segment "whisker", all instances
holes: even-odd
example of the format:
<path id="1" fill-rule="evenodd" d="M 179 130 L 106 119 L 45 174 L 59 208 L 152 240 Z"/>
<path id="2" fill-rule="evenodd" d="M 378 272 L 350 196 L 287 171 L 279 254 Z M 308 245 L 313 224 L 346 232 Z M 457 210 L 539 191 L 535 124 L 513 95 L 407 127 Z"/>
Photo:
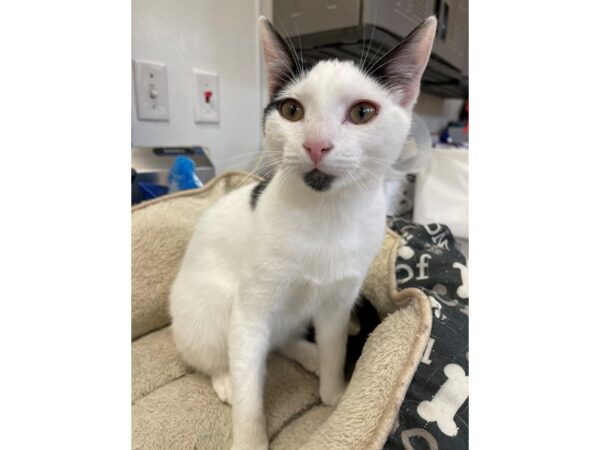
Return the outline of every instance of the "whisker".
<path id="1" fill-rule="evenodd" d="M 293 23 L 296 30 L 299 43 L 300 52 L 301 66 L 301 70 L 304 71 L 304 62 L 302 50 L 301 36 L 296 22 L 294 19 Z"/>
<path id="2" fill-rule="evenodd" d="M 379 4 L 377 2 L 376 5 L 374 20 L 374 24 L 372 24 L 372 30 L 371 37 L 367 51 L 365 59 L 365 63 L 368 56 L 371 46 L 374 35 L 375 29 L 375 24 L 377 23 L 378 7 Z M 363 66 L 361 66 L 361 71 L 363 68 Z"/>
<path id="3" fill-rule="evenodd" d="M 365 47 L 366 35 L 365 37 L 366 31 L 366 24 L 363 24 L 362 37 L 362 44 L 360 62 L 360 67 L 362 68 L 363 63 L 363 59 Z"/>
<path id="4" fill-rule="evenodd" d="M 248 179 L 253 175 L 259 175 L 257 172 L 263 169 L 273 169 L 274 172 L 278 169 L 279 165 L 284 159 L 283 157 L 279 159 L 270 160 L 258 165 L 243 178 L 236 186 L 234 190 L 245 184 Z M 271 172 L 266 172 L 269 173 Z"/>
<path id="5" fill-rule="evenodd" d="M 294 60 L 294 64 L 295 64 L 298 70 L 302 70 L 302 65 L 299 60 L 299 58 L 295 49 L 289 33 L 285 24 L 278 15 L 278 19 L 284 29 L 284 41 L 287 41 L 289 48 L 290 46 L 289 51 L 290 51 Z"/>
<path id="6" fill-rule="evenodd" d="M 388 53 L 389 52 L 384 52 L 384 54 L 379 57 L 373 64 L 373 61 L 376 56 L 373 56 L 369 65 L 366 70 L 367 73 L 371 73 L 371 70 L 374 64 L 376 64 L 384 58 Z M 386 35 L 380 44 L 375 54 L 379 54 L 380 51 L 383 46 L 387 41 L 387 35 Z"/>
<path id="7" fill-rule="evenodd" d="M 270 152 L 266 150 L 255 150 L 257 151 L 241 153 L 235 156 L 224 159 L 219 160 L 219 162 L 223 163 L 224 162 L 229 162 L 235 160 L 253 155 L 270 154 L 279 154 L 279 152 L 275 152 L 275 151 Z"/>

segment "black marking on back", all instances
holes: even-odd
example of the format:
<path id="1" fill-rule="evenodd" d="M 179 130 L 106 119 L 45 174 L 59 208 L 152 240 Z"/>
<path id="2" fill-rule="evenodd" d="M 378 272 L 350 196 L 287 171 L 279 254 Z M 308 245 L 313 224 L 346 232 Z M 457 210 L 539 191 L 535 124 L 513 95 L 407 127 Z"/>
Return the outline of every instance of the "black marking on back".
<path id="1" fill-rule="evenodd" d="M 317 169 L 313 169 L 312 171 L 305 173 L 303 179 L 306 185 L 312 189 L 319 192 L 324 192 L 330 189 L 331 185 L 335 178 L 335 176 L 324 173 Z"/>
<path id="2" fill-rule="evenodd" d="M 271 179 L 266 179 L 261 181 L 252 189 L 250 199 L 250 205 L 252 210 L 255 210 L 258 202 L 258 200 L 262 193 L 269 183 Z"/>

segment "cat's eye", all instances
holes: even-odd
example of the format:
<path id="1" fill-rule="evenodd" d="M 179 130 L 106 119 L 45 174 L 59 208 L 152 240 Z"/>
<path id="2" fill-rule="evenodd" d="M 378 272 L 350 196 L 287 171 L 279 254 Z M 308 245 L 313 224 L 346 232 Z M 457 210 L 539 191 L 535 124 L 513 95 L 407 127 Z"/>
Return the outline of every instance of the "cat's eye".
<path id="1" fill-rule="evenodd" d="M 302 119 L 304 115 L 304 110 L 302 106 L 298 101 L 291 99 L 287 99 L 280 103 L 279 111 L 282 117 L 290 121 L 294 122 L 298 121 Z"/>
<path id="2" fill-rule="evenodd" d="M 364 124 L 369 122 L 376 116 L 377 112 L 377 108 L 374 104 L 364 101 L 355 104 L 349 109 L 348 114 L 348 120 L 355 124 Z"/>

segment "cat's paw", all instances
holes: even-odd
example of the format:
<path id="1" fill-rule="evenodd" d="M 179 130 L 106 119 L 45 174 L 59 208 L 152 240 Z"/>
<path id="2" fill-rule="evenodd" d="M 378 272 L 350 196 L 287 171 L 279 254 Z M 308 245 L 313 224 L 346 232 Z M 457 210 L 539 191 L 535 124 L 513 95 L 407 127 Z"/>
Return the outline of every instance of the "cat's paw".
<path id="1" fill-rule="evenodd" d="M 319 376 L 318 357 L 318 352 L 316 344 L 312 343 L 308 343 L 304 347 L 300 358 L 297 359 L 297 362 L 306 370 Z"/>
<path id="2" fill-rule="evenodd" d="M 256 445 L 249 445 L 245 443 L 241 444 L 234 443 L 231 448 L 231 450 L 268 450 L 268 442 Z"/>
<path id="3" fill-rule="evenodd" d="M 233 397 L 233 391 L 231 377 L 229 373 L 217 376 L 214 376 L 211 378 L 212 386 L 220 400 L 225 403 L 231 405 Z"/>
<path id="4" fill-rule="evenodd" d="M 320 395 L 322 403 L 327 406 L 336 406 L 339 402 L 345 391 L 345 384 L 341 384 L 343 385 L 326 387 L 320 386 Z"/>
<path id="5" fill-rule="evenodd" d="M 309 372 L 319 375 L 318 350 L 316 344 L 302 339 L 299 339 L 278 350 L 280 354 L 296 362 Z"/>
<path id="6" fill-rule="evenodd" d="M 268 440 L 265 434 L 264 436 L 257 437 L 244 439 L 235 439 L 232 445 L 231 450 L 268 450 Z"/>

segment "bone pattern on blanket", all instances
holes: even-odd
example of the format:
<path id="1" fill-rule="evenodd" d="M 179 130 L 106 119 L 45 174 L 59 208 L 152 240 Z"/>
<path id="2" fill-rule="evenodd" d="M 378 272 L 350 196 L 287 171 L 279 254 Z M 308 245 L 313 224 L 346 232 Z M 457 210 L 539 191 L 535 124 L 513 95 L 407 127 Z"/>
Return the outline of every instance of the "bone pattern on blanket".
<path id="1" fill-rule="evenodd" d="M 462 284 L 457 290 L 457 294 L 463 299 L 469 298 L 468 287 L 468 268 L 464 265 L 460 263 L 456 262 L 453 264 L 453 268 L 459 269 L 461 277 Z"/>
<path id="2" fill-rule="evenodd" d="M 444 369 L 444 373 L 448 378 L 435 395 L 431 401 L 424 401 L 419 404 L 417 408 L 418 414 L 424 419 L 429 422 L 437 422 L 439 429 L 448 436 L 455 436 L 458 431 L 458 427 L 454 421 L 454 417 L 459 409 L 466 400 L 468 396 L 468 377 L 460 366 L 453 364 L 448 364 Z"/>

